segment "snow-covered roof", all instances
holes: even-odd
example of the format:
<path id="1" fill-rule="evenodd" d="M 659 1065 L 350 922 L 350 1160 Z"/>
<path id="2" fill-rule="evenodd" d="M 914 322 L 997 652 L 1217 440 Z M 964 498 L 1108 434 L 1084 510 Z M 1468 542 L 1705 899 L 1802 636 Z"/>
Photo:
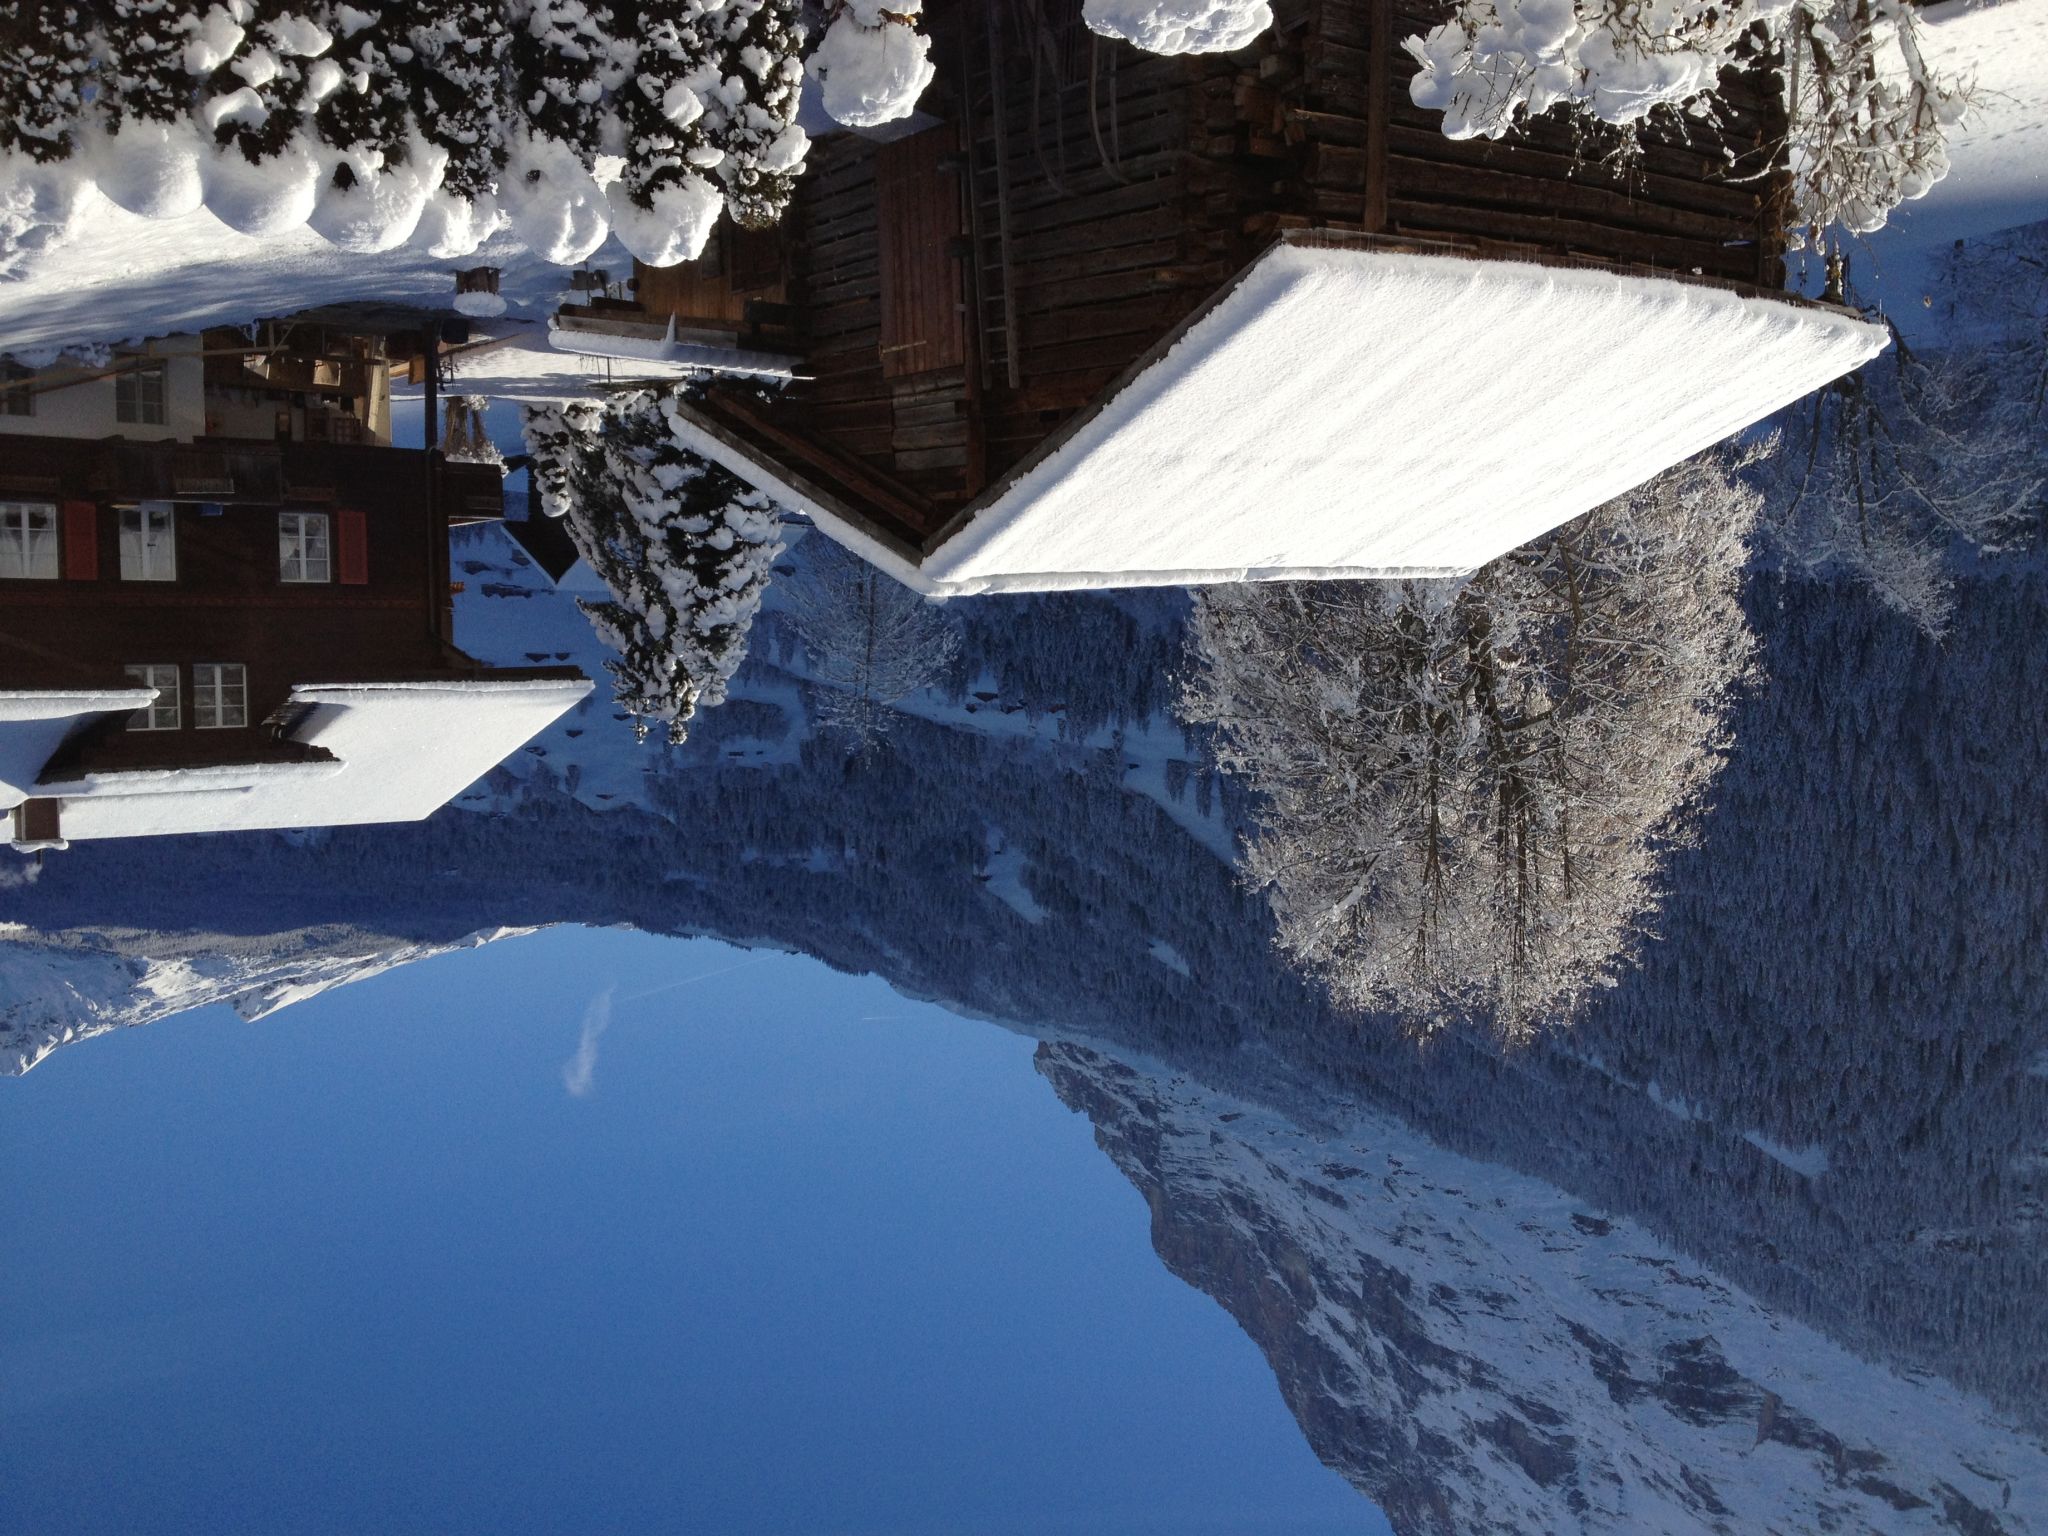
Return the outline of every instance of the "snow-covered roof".
<path id="1" fill-rule="evenodd" d="M 299 686 L 291 690 L 290 707 L 305 711 L 288 734 L 293 741 L 324 749 L 333 760 L 98 772 L 70 781 L 35 783 L 32 795 L 58 800 L 62 835 L 67 841 L 208 831 L 235 831 L 423 820 L 584 697 L 592 687 L 587 679 L 482 678 L 421 682 Z M 0 712 L 0 742 L 7 740 L 9 717 Z M 148 689 L 126 708 L 147 702 Z"/>
<path id="2" fill-rule="evenodd" d="M 555 350 L 580 356 L 611 359 L 642 365 L 659 365 L 663 374 L 717 373 L 785 380 L 793 375 L 795 362 L 787 357 L 694 338 L 691 334 L 680 332 L 673 315 L 662 322 L 641 323 L 611 320 L 584 324 L 558 315 L 551 321 L 547 341 Z"/>
<path id="3" fill-rule="evenodd" d="M 95 690 L 0 690 L 0 812 L 9 811 L 40 791 L 35 787 L 45 764 L 67 737 L 86 724 L 110 714 L 132 713 L 156 699 L 154 687 Z"/>
<path id="4" fill-rule="evenodd" d="M 1464 573 L 1630 489 L 1867 361 L 1885 345 L 1885 331 L 1836 309 L 1694 281 L 1385 248 L 1307 232 L 1274 246 L 1003 481 L 975 501 L 913 561 L 767 465 L 730 466 L 775 495 L 791 490 L 823 530 L 932 596 L 997 591 Z"/>

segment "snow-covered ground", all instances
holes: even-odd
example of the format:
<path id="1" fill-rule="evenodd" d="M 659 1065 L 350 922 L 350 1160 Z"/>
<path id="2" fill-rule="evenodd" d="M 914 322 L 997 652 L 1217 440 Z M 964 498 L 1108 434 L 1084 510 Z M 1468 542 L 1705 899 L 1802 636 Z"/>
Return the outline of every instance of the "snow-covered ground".
<path id="1" fill-rule="evenodd" d="M 1852 257 L 1853 275 L 1860 289 L 1878 298 L 1909 340 L 1932 338 L 1935 319 L 1928 306 L 1936 259 L 1956 242 L 2048 220 L 2048 0 L 2009 0 L 1988 4 L 1947 0 L 1924 11 L 1930 60 L 1941 68 L 1974 77 L 1979 98 L 1977 109 L 1951 140 L 1951 173 L 1923 198 L 1894 209 L 1885 228 L 1867 238 Z"/>

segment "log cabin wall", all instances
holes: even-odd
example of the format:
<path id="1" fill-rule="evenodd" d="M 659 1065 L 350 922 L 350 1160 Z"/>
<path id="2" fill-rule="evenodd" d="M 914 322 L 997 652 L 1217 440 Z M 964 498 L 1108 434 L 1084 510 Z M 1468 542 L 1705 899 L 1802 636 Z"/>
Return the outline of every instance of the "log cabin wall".
<path id="1" fill-rule="evenodd" d="M 1607 164 L 1563 122 L 1540 122 L 1506 142 L 1455 143 L 1407 95 L 1415 65 L 1399 45 L 1444 13 L 1428 0 L 1275 0 L 1275 27 L 1239 54 L 1162 58 L 1089 33 L 1076 0 L 937 0 L 926 12 L 938 77 L 921 104 L 925 126 L 888 144 L 842 132 L 814 144 L 786 226 L 790 297 L 806 339 L 805 379 L 776 396 L 732 384 L 711 391 L 709 406 L 732 403 L 725 423 L 916 545 L 1081 409 L 1286 228 L 1325 227 L 1456 243 L 1489 254 L 1634 265 L 1778 287 L 1782 253 L 1766 210 L 1777 180 L 1742 179 L 1709 132 L 1693 143 L 1653 142 L 1629 165 Z M 1750 78 L 1733 83 L 1734 150 L 1750 157 L 1775 138 L 1768 90 Z"/>
<path id="2" fill-rule="evenodd" d="M 792 216 L 793 299 L 806 317 L 808 381 L 765 407 L 792 430 L 814 435 L 895 481 L 930 510 L 913 534 L 927 533 L 1083 406 L 1230 274 L 1232 253 L 1194 227 L 1189 153 L 1195 118 L 1191 66 L 1097 39 L 1081 25 L 1079 0 L 1042 0 L 1042 4 L 934 7 L 928 19 L 939 76 L 922 105 L 936 125 L 886 146 L 844 133 L 814 144 Z M 928 306 L 941 291 L 958 327 L 948 336 Z"/>
<path id="3" fill-rule="evenodd" d="M 1210 108 L 1209 158 L 1232 169 L 1246 202 L 1245 229 L 1261 243 L 1278 227 L 1329 227 L 1481 245 L 1491 251 L 1661 269 L 1777 288 L 1783 285 L 1783 246 L 1774 212 L 1781 181 L 1766 172 L 1783 131 L 1782 107 L 1768 77 L 1759 70 L 1725 80 L 1726 130 L 1695 121 L 1657 126 L 1639 154 L 1615 159 L 1621 136 L 1551 116 L 1524 125 L 1505 141 L 1451 141 L 1442 134 L 1440 114 L 1413 106 L 1408 85 L 1418 69 L 1401 40 L 1424 33 L 1449 11 L 1427 0 L 1278 0 L 1275 27 L 1250 50 L 1208 62 L 1203 91 Z M 1227 87 L 1230 112 L 1219 110 Z"/>

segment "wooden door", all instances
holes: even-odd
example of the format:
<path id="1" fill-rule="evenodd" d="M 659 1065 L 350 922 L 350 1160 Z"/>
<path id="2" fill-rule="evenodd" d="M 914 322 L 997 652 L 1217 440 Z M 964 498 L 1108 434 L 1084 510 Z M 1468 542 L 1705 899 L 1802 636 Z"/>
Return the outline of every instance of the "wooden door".
<path id="1" fill-rule="evenodd" d="M 893 378 L 964 366 L 966 354 L 963 276 L 954 244 L 963 232 L 957 170 L 957 129 L 944 125 L 879 147 L 875 156 L 880 275 L 880 347 L 883 376 Z"/>

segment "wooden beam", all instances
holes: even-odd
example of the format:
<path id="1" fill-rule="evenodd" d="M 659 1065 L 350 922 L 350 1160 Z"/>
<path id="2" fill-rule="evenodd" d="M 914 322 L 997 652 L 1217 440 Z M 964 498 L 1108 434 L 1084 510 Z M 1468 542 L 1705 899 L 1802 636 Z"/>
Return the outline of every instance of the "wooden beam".
<path id="1" fill-rule="evenodd" d="M 1389 124 L 1393 78 L 1394 25 L 1393 0 L 1370 0 L 1370 36 L 1368 66 L 1368 105 L 1366 141 L 1366 175 L 1362 222 L 1367 232 L 1381 233 L 1387 228 L 1388 210 L 1387 176 L 1389 148 Z"/>
<path id="2" fill-rule="evenodd" d="M 745 403 L 724 392 L 708 392 L 703 398 L 703 405 L 724 416 L 791 456 L 795 461 L 819 470 L 866 498 L 902 522 L 922 533 L 932 522 L 932 508 L 914 491 L 848 454 L 841 454 L 824 444 L 784 428 Z"/>

